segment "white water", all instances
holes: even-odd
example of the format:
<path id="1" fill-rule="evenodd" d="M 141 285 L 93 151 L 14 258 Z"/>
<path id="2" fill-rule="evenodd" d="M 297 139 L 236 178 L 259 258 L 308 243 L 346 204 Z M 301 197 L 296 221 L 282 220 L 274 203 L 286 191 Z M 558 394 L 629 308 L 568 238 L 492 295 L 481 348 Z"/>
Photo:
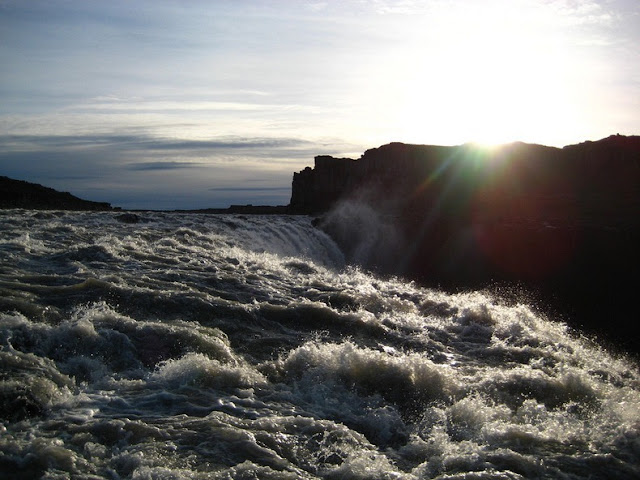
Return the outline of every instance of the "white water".
<path id="1" fill-rule="evenodd" d="M 144 214 L 140 224 L 122 224 L 114 213 L 83 213 L 0 211 L 0 476 L 7 478 L 124 478 L 147 479 L 204 478 L 386 478 L 401 479 L 640 478 L 640 375 L 636 365 L 623 358 L 616 358 L 584 339 L 571 336 L 564 325 L 539 316 L 524 304 L 508 305 L 481 291 L 450 295 L 393 279 L 382 279 L 347 266 L 336 246 L 304 217 Z"/>

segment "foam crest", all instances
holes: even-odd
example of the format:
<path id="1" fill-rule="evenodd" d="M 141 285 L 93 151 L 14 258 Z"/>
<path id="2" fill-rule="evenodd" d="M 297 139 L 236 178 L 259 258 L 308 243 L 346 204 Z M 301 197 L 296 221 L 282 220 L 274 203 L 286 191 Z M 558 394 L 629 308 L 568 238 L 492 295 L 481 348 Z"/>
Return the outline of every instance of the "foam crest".
<path id="1" fill-rule="evenodd" d="M 445 367 L 435 364 L 420 354 L 405 354 L 398 356 L 392 356 L 382 351 L 359 347 L 351 342 L 345 342 L 340 344 L 326 344 L 308 343 L 290 352 L 285 359 L 280 361 L 280 367 L 286 376 L 319 378 L 338 382 L 354 387 L 363 394 L 368 395 L 378 394 L 392 402 L 401 403 L 440 399 L 450 396 L 457 388 L 445 372 Z"/>
<path id="2" fill-rule="evenodd" d="M 361 434 L 343 424 L 310 417 L 298 416 L 275 417 L 273 416 L 259 419 L 251 424 L 255 432 L 255 439 L 280 458 L 288 460 L 287 469 L 294 465 L 302 466 L 303 470 L 299 473 L 309 472 L 315 478 L 360 478 L 405 478 L 392 462 Z"/>
<path id="3" fill-rule="evenodd" d="M 138 321 L 119 314 L 103 302 L 76 309 L 69 318 L 56 325 L 33 322 L 20 314 L 0 316 L 0 331 L 15 350 L 32 352 L 37 355 L 55 360 L 61 371 L 74 377 L 79 381 L 94 382 L 116 373 L 134 378 L 144 375 L 144 367 L 152 368 L 161 361 L 180 357 L 192 350 L 227 363 L 239 363 L 239 359 L 232 350 L 226 335 L 216 328 L 209 328 L 193 322 L 175 321 L 170 323 Z"/>
<path id="4" fill-rule="evenodd" d="M 222 388 L 248 388 L 265 384 L 267 380 L 262 374 L 247 364 L 226 364 L 198 353 L 190 353 L 178 359 L 173 359 L 162 362 L 151 376 L 150 380 L 166 383 L 173 386 L 194 385 L 201 387 Z"/>
<path id="5" fill-rule="evenodd" d="M 28 442 L 23 442 L 11 433 L 0 439 L 0 447 L 3 452 L 3 463 L 20 467 L 12 469 L 9 478 L 47 478 L 47 471 L 67 472 L 72 474 L 80 472 L 78 467 L 87 466 L 85 462 L 74 452 L 65 446 L 61 439 L 35 438 Z M 6 469 L 4 473 L 10 473 Z"/>
<path id="6" fill-rule="evenodd" d="M 25 232 L 7 241 L 5 240 L 3 243 L 21 248 L 26 253 L 35 255 L 46 254 L 55 252 L 55 248 L 43 240 L 34 236 L 28 232 Z"/>
<path id="7" fill-rule="evenodd" d="M 0 350 L 0 369 L 2 373 L 2 380 L 0 384 L 0 415 L 3 420 L 18 421 L 31 417 L 43 415 L 53 406 L 62 402 L 74 393 L 75 385 L 73 380 L 59 371 L 54 363 L 50 359 L 40 357 L 31 353 L 25 353 L 17 351 L 11 348 Z"/>

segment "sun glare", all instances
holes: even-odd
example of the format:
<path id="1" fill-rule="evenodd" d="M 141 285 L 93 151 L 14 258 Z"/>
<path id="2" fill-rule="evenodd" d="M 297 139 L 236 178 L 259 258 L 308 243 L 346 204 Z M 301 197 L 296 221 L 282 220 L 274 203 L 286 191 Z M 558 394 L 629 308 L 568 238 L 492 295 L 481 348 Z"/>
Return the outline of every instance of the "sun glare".
<path id="1" fill-rule="evenodd" d="M 398 62 L 405 73 L 400 90 L 390 93 L 392 99 L 388 103 L 395 103 L 397 132 L 405 141 L 422 143 L 430 137 L 450 139 L 450 143 L 475 142 L 485 145 L 493 145 L 516 140 L 547 139 L 553 143 L 558 131 L 565 131 L 576 119 L 570 103 L 569 77 L 566 70 L 565 40 L 544 24 L 544 18 L 532 18 L 519 11 L 510 11 L 501 4 L 499 9 L 478 8 L 471 11 L 443 13 L 436 28 L 420 30 L 411 39 L 411 45 L 404 49 Z"/>

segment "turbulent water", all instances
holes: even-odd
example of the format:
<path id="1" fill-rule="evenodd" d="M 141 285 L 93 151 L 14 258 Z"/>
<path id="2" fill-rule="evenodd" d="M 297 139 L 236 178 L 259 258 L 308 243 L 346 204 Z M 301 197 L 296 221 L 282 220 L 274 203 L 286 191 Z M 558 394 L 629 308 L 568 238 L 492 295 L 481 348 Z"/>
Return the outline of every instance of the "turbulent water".
<path id="1" fill-rule="evenodd" d="M 4 478 L 263 479 L 510 479 L 533 478 L 588 479 L 640 478 L 640 374 L 636 365 L 568 332 L 566 326 L 543 317 L 524 304 L 506 304 L 482 291 L 451 295 L 394 279 L 384 279 L 346 265 L 338 248 L 305 217 L 225 216 L 149 213 L 138 224 L 123 223 L 115 213 L 5 211 L 0 214 L 0 475 Z"/>

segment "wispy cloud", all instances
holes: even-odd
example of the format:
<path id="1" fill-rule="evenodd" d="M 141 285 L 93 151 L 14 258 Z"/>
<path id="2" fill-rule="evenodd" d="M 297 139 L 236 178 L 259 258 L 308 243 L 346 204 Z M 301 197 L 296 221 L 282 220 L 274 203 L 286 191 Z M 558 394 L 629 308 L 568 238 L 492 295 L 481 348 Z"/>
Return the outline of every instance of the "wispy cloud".
<path id="1" fill-rule="evenodd" d="M 254 192 L 258 191 L 271 192 L 290 192 L 290 187 L 214 187 L 209 189 L 210 191 L 223 192 Z"/>
<path id="2" fill-rule="evenodd" d="M 575 0 L 552 0 L 545 3 L 553 12 L 558 20 L 567 25 L 597 25 L 610 26 L 614 20 L 614 15 L 607 4 L 601 1 L 589 0 L 591 1 Z"/>
<path id="3" fill-rule="evenodd" d="M 41 149 L 71 149 L 80 147 L 93 148 L 103 147 L 116 148 L 122 150 L 132 149 L 155 150 L 212 150 L 265 149 L 314 148 L 315 143 L 302 139 L 290 138 L 281 138 L 225 137 L 208 140 L 190 140 L 158 137 L 146 134 L 133 135 L 102 134 L 88 135 L 0 135 L 0 150 Z"/>
<path id="4" fill-rule="evenodd" d="M 212 138 L 208 140 L 190 140 L 155 136 L 144 133 L 133 133 L 125 135 L 107 134 L 65 135 L 0 135 L 0 174 L 23 180 L 31 181 L 73 193 L 83 198 L 105 201 L 126 208 L 190 208 L 223 207 L 233 203 L 286 204 L 289 198 L 292 173 L 313 163 L 313 156 L 320 153 L 335 153 L 341 144 L 320 145 L 299 138 L 235 137 Z"/>
<path id="5" fill-rule="evenodd" d="M 125 168 L 131 170 L 137 171 L 166 170 L 184 169 L 198 167 L 203 167 L 202 163 L 191 162 L 171 161 L 164 162 L 146 162 L 134 163 L 126 165 Z"/>
<path id="6" fill-rule="evenodd" d="M 0 135 L 0 150 L 41 149 L 70 149 L 80 147 L 90 147 L 119 146 L 123 148 L 135 145 L 142 145 L 149 142 L 151 138 L 131 135 Z"/>
<path id="7" fill-rule="evenodd" d="M 213 101 L 199 100 L 184 101 L 180 100 L 159 100 L 131 99 L 125 101 L 91 102 L 68 106 L 66 110 L 81 112 L 86 111 L 134 112 L 151 112 L 210 111 L 214 112 L 223 111 L 243 112 L 298 108 L 304 108 L 299 105 L 288 105 L 268 104 L 252 102 Z"/>

